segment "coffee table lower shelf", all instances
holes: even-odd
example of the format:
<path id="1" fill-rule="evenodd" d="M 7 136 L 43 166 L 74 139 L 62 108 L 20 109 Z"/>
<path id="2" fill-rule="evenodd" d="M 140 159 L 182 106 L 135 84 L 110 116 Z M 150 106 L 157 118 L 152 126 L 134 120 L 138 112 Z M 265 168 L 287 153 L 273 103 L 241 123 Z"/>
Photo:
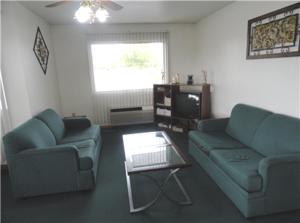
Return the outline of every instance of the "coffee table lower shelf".
<path id="1" fill-rule="evenodd" d="M 171 169 L 170 168 L 170 172 L 161 184 L 154 178 L 148 175 L 141 174 L 141 175 L 146 177 L 152 181 L 158 188 L 159 189 L 153 200 L 142 206 L 135 208 L 133 199 L 131 183 L 130 176 L 128 173 L 126 163 L 125 161 L 125 172 L 126 176 L 128 193 L 129 201 L 130 213 L 137 213 L 145 210 L 149 208 L 154 205 L 161 195 L 165 196 L 169 201 L 177 205 L 191 205 L 192 203 L 191 199 L 187 193 L 184 187 L 179 179 L 176 174 L 181 168 Z M 164 190 L 165 186 L 172 177 L 174 178 L 185 199 L 185 201 L 179 202 L 172 199 L 172 198 L 168 196 Z"/>

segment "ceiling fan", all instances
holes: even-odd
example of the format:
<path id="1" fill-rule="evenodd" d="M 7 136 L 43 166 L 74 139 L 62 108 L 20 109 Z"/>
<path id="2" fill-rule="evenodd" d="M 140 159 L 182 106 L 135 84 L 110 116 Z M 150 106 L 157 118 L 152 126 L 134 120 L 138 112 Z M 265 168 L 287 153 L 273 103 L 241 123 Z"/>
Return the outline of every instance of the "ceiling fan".
<path id="1" fill-rule="evenodd" d="M 93 23 L 97 20 L 101 22 L 105 22 L 109 16 L 109 12 L 105 9 L 109 9 L 115 11 L 121 10 L 124 7 L 110 0 L 85 0 L 87 1 L 82 1 L 81 0 L 79 9 L 76 11 L 74 17 L 78 22 L 83 23 L 90 22 L 88 23 Z M 71 2 L 71 0 L 63 0 L 65 1 L 60 1 L 49 4 L 44 7 L 51 8 L 63 5 Z"/>

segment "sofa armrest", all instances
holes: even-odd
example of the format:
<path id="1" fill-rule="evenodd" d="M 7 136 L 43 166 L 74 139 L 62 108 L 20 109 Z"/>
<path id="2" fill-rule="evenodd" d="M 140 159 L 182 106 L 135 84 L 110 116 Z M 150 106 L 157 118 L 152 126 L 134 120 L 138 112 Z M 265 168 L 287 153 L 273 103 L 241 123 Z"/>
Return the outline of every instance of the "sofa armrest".
<path id="1" fill-rule="evenodd" d="M 230 118 L 220 118 L 218 119 L 212 119 L 200 120 L 198 123 L 198 130 L 203 132 L 216 131 L 224 131 L 228 123 L 229 119 Z"/>
<path id="2" fill-rule="evenodd" d="M 83 129 L 87 128 L 91 126 L 91 121 L 86 117 L 73 117 L 69 118 L 63 118 L 63 121 L 65 125 L 65 128 L 70 131 L 75 130 Z"/>
<path id="3" fill-rule="evenodd" d="M 33 196 L 41 194 L 54 193 L 77 190 L 79 186 L 78 185 L 79 159 L 77 150 L 75 146 L 58 146 L 49 148 L 28 149 L 11 156 L 10 158 L 9 169 L 15 196 L 18 197 Z"/>
<path id="4" fill-rule="evenodd" d="M 273 194 L 274 197 L 279 196 L 286 196 L 290 193 L 291 199 L 295 199 L 298 195 L 298 202 L 300 202 L 300 153 L 295 153 L 297 154 L 281 155 L 273 156 L 264 158 L 260 161 L 259 166 L 258 173 L 262 176 L 263 180 L 263 191 L 268 194 Z"/>

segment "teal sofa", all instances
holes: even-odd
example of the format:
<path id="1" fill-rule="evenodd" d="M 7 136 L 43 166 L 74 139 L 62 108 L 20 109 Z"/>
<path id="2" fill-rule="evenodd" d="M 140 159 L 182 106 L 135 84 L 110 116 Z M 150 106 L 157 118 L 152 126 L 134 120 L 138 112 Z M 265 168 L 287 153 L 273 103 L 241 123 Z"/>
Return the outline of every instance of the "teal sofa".
<path id="1" fill-rule="evenodd" d="M 3 138 L 3 140 L 12 187 L 15 197 L 26 197 L 56 193 L 91 189 L 95 186 L 101 145 L 100 127 L 97 125 L 92 125 L 90 121 L 86 118 L 69 118 L 61 119 L 57 113 L 51 109 L 47 109 L 7 134 Z"/>
<path id="2" fill-rule="evenodd" d="M 197 130 L 189 131 L 189 152 L 221 189 L 232 201 L 242 213 L 246 217 L 251 217 L 291 210 L 300 209 L 300 120 L 295 118 L 279 114 L 275 114 L 269 111 L 254 107 L 242 104 L 238 104 L 233 108 L 230 118 L 206 120 L 199 121 Z"/>

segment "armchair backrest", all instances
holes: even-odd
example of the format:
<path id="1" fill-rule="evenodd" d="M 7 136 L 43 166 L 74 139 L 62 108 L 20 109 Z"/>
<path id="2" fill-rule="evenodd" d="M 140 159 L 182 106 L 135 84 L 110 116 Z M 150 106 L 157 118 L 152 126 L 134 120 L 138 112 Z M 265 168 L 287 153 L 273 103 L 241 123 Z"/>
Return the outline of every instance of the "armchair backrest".
<path id="1" fill-rule="evenodd" d="M 295 118 L 284 115 L 277 114 L 273 114 L 265 119 L 258 129 L 256 133 L 251 147 L 258 152 L 266 156 L 275 155 L 287 154 L 292 153 L 300 153 L 300 119 Z"/>
<path id="2" fill-rule="evenodd" d="M 266 110 L 251 106 L 243 104 L 237 104 L 232 110 L 230 118 L 227 126 L 226 129 L 227 134 L 228 134 L 239 141 L 248 146 L 251 146 L 252 141 L 256 131 L 264 119 L 272 114 L 272 112 Z"/>
<path id="3" fill-rule="evenodd" d="M 41 121 L 37 119 L 33 118 L 6 134 L 3 138 L 4 147 L 7 158 L 12 155 L 27 149 L 40 148 L 56 145 L 56 141 L 54 136 L 48 127 Z"/>
<path id="4" fill-rule="evenodd" d="M 63 122 L 61 117 L 53 110 L 52 109 L 48 109 L 36 115 L 35 118 L 36 118 L 42 121 L 46 124 L 53 134 L 55 136 L 56 142 L 59 142 L 61 140 L 65 133 L 65 126 Z"/>

